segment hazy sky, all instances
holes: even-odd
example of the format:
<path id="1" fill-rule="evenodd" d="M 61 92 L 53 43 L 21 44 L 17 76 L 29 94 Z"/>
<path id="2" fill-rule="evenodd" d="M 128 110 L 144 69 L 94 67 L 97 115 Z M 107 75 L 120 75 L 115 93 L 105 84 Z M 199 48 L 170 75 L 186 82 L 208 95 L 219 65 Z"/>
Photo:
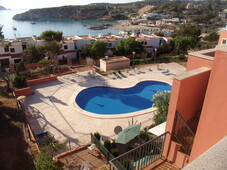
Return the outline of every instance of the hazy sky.
<path id="1" fill-rule="evenodd" d="M 83 5 L 91 3 L 105 2 L 114 3 L 121 3 L 138 1 L 140 0 L 0 0 L 0 6 L 5 6 L 3 7 L 12 9 L 27 8 L 37 8 L 52 7 L 68 5 Z"/>

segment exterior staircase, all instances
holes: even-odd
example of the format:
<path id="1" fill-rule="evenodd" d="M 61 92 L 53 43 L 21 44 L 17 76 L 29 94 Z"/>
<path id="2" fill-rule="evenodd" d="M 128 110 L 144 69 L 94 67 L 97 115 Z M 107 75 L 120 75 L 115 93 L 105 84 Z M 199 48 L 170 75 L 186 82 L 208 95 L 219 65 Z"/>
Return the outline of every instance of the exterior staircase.
<path id="1" fill-rule="evenodd" d="M 177 167 L 169 162 L 168 162 L 165 160 L 162 159 L 157 161 L 156 162 L 149 166 L 144 169 L 145 170 L 177 170 L 181 169 Z"/>

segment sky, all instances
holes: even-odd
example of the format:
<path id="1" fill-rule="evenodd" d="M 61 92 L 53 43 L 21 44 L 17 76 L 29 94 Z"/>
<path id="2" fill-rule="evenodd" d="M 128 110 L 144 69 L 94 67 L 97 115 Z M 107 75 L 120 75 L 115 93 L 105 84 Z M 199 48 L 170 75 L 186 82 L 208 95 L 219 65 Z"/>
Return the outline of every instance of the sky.
<path id="1" fill-rule="evenodd" d="M 102 2 L 109 3 L 123 3 L 139 1 L 140 0 L 0 0 L 0 6 L 4 6 L 5 8 L 12 9 L 29 9 L 38 8 L 53 7 L 69 5 L 84 5 L 92 3 L 98 3 Z"/>

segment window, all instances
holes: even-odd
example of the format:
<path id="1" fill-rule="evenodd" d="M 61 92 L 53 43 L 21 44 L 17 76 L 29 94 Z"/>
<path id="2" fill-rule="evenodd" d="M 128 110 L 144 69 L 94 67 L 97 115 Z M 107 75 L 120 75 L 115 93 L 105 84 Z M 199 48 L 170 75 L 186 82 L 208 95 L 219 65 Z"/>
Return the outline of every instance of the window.
<path id="1" fill-rule="evenodd" d="M 22 49 L 24 50 L 28 47 L 26 45 L 22 45 Z"/>
<path id="2" fill-rule="evenodd" d="M 112 43 L 109 43 L 108 46 L 111 47 L 112 45 Z"/>
<path id="3" fill-rule="evenodd" d="M 222 44 L 227 44 L 227 39 L 223 39 L 222 42 Z"/>
<path id="4" fill-rule="evenodd" d="M 17 64 L 22 60 L 20 59 L 15 59 L 14 62 L 16 64 Z"/>
<path id="5" fill-rule="evenodd" d="M 12 53 L 15 52 L 15 48 L 10 48 L 10 50 Z"/>
<path id="6" fill-rule="evenodd" d="M 147 42 L 143 43 L 146 45 L 147 45 Z"/>
<path id="7" fill-rule="evenodd" d="M 64 48 L 65 50 L 68 49 L 68 45 L 64 45 Z"/>
<path id="8" fill-rule="evenodd" d="M 7 47 L 5 48 L 4 49 L 5 52 L 9 52 L 9 48 Z"/>

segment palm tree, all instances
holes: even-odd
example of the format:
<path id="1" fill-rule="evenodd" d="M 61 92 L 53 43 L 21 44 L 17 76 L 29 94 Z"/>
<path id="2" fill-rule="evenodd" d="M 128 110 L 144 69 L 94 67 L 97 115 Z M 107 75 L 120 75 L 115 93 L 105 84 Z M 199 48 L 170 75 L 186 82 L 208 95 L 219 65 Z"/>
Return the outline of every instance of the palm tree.
<path id="1" fill-rule="evenodd" d="M 27 63 L 36 63 L 42 59 L 42 56 L 38 48 L 33 44 L 29 44 L 27 48 L 25 50 L 23 54 L 23 60 Z"/>

